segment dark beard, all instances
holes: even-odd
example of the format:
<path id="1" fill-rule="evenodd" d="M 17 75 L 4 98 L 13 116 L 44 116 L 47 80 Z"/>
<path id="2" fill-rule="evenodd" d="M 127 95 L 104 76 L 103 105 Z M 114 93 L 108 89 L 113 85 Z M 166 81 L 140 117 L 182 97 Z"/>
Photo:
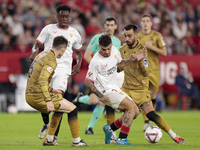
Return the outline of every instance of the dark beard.
<path id="1" fill-rule="evenodd" d="M 134 43 L 135 43 L 135 36 L 133 40 L 130 44 L 127 44 L 129 48 L 132 48 Z"/>

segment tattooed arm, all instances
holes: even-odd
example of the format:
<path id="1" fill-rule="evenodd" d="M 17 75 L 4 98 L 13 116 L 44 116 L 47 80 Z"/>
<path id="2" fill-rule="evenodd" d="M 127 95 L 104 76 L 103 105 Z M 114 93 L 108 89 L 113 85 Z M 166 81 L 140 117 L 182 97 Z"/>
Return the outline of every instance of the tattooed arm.
<path id="1" fill-rule="evenodd" d="M 104 102 L 105 102 L 109 100 L 111 99 L 107 96 L 105 96 L 99 91 L 97 91 L 99 90 L 95 87 L 93 82 L 86 79 L 85 80 L 85 86 L 88 88 L 97 96 Z"/>

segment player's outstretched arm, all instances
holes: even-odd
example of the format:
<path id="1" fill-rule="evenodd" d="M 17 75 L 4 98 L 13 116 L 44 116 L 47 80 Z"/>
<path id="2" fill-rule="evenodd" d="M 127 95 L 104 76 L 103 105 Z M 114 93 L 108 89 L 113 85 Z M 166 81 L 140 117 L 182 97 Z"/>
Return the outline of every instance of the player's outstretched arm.
<path id="1" fill-rule="evenodd" d="M 100 93 L 96 87 L 95 87 L 93 82 L 86 79 L 85 80 L 85 86 L 90 89 L 94 94 L 95 92 L 95 95 L 99 97 L 103 102 L 105 102 L 109 100 L 111 99 L 107 96 L 104 96 L 101 92 Z"/>
<path id="2" fill-rule="evenodd" d="M 32 49 L 32 54 L 29 59 L 30 63 L 31 61 L 31 64 L 37 55 L 39 51 L 40 50 L 38 49 L 42 47 L 42 44 L 37 41 L 36 41 Z"/>

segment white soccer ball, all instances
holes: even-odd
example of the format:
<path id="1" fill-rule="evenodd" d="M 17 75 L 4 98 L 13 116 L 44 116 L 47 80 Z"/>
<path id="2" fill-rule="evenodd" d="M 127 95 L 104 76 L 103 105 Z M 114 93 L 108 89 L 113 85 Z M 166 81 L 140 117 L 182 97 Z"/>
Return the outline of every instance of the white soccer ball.
<path id="1" fill-rule="evenodd" d="M 17 114 L 18 112 L 18 110 L 16 106 L 12 104 L 13 105 L 9 105 L 7 109 L 8 109 L 8 113 L 13 114 Z"/>
<path id="2" fill-rule="evenodd" d="M 146 140 L 151 143 L 156 143 L 160 141 L 162 137 L 162 132 L 160 128 L 156 126 L 151 126 L 147 128 L 144 134 Z"/>

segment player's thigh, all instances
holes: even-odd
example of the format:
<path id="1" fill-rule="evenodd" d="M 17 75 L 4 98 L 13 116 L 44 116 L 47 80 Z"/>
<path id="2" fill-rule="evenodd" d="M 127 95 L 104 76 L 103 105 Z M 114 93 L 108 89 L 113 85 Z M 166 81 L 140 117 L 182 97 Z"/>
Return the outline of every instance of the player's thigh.
<path id="1" fill-rule="evenodd" d="M 56 73 L 53 77 L 50 83 L 50 85 L 53 89 L 57 89 L 62 91 L 65 92 L 67 88 L 68 79 L 69 75 L 65 73 L 59 72 L 61 73 Z"/>
<path id="2" fill-rule="evenodd" d="M 105 104 L 115 109 L 119 109 L 118 108 L 121 102 L 124 98 L 128 96 L 127 94 L 120 90 L 116 90 L 114 91 L 110 91 L 105 93 L 104 95 L 108 96 L 110 99 L 110 101 L 102 102 Z"/>
<path id="3" fill-rule="evenodd" d="M 138 107 L 140 107 L 143 103 L 151 101 L 150 93 L 149 92 L 148 88 L 146 88 L 143 90 L 134 90 L 122 88 L 122 91 L 129 95 L 131 97 Z"/>
<path id="4" fill-rule="evenodd" d="M 127 95 L 128 96 L 124 98 L 121 102 L 118 107 L 118 109 L 125 111 L 126 110 L 133 111 L 137 110 L 136 111 L 138 110 L 139 112 L 138 108 L 133 100 Z"/>
<path id="5" fill-rule="evenodd" d="M 59 109 L 56 111 L 60 112 L 64 112 L 69 113 L 75 109 L 76 107 L 74 104 L 65 99 L 64 99 L 60 101 L 59 100 L 60 105 Z"/>
<path id="6" fill-rule="evenodd" d="M 149 81 L 149 85 L 150 91 L 155 92 L 153 93 L 157 93 L 159 89 L 159 82 L 160 76 L 159 72 L 157 73 L 150 73 L 148 77 Z"/>

